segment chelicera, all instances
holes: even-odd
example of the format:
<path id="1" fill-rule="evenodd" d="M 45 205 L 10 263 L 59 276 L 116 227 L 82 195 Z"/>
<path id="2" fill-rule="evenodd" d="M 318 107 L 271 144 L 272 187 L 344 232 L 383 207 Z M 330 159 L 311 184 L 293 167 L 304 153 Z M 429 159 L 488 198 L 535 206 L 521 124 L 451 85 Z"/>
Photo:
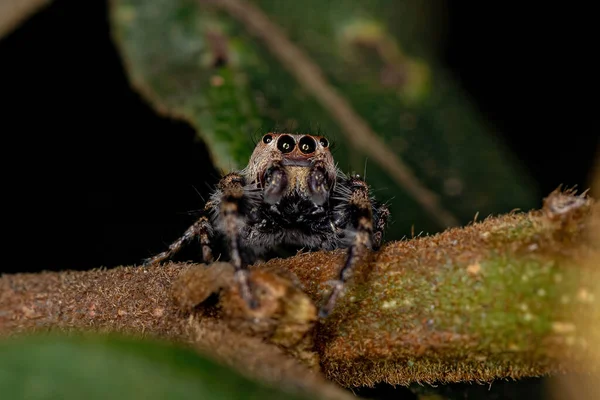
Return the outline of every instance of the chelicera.
<path id="1" fill-rule="evenodd" d="M 347 175 L 336 167 L 326 137 L 306 134 L 267 133 L 257 144 L 246 167 L 242 170 L 224 175 L 206 204 L 200 218 L 163 252 L 147 260 L 146 264 L 158 263 L 171 257 L 193 239 L 197 239 L 202 247 L 202 258 L 205 263 L 212 262 L 216 243 L 224 243 L 226 251 L 224 255 L 235 267 L 235 277 L 243 297 L 251 308 L 258 307 L 250 283 L 247 266 L 276 248 L 282 247 L 310 250 L 332 250 L 338 248 L 347 248 L 347 256 L 327 300 L 320 308 L 320 316 L 325 317 L 331 312 L 356 262 L 365 251 L 379 249 L 389 213 L 388 207 L 374 199 L 368 185 L 357 175 Z"/>

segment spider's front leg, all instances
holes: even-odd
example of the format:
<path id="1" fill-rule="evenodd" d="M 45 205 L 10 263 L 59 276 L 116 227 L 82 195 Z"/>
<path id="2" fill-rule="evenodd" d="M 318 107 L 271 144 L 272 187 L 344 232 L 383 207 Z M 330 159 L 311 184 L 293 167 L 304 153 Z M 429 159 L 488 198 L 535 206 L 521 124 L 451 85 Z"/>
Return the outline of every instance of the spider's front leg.
<path id="1" fill-rule="evenodd" d="M 369 188 L 365 182 L 356 177 L 352 177 L 346 182 L 349 188 L 347 204 L 344 208 L 343 212 L 350 216 L 350 224 L 354 234 L 352 241 L 348 249 L 345 263 L 340 271 L 338 279 L 334 283 L 332 291 L 324 305 L 320 308 L 319 315 L 322 318 L 327 317 L 333 309 L 338 298 L 341 294 L 345 284 L 351 273 L 356 263 L 369 249 L 378 248 L 380 244 L 382 234 L 389 212 L 386 206 L 380 206 L 375 210 L 376 214 L 375 217 L 373 211 L 374 205 L 370 197 Z"/>
<path id="2" fill-rule="evenodd" d="M 192 225 L 187 229 L 183 235 L 172 243 L 167 250 L 145 260 L 144 259 L 143 265 L 147 265 L 156 264 L 170 258 L 182 249 L 184 245 L 188 243 L 193 239 L 197 237 L 199 240 L 202 247 L 202 257 L 204 263 L 209 263 L 213 261 L 213 257 L 211 248 L 210 239 L 212 235 L 212 226 L 209 219 L 208 214 L 211 210 L 214 203 L 208 202 L 203 211 L 203 215 Z"/>
<path id="3" fill-rule="evenodd" d="M 237 173 L 231 173 L 224 176 L 218 184 L 219 190 L 216 201 L 219 201 L 218 214 L 218 223 L 217 227 L 224 235 L 228 240 L 230 251 L 230 259 L 235 269 L 235 278 L 239 286 L 241 296 L 252 309 L 256 308 L 258 304 L 251 291 L 249 280 L 249 272 L 246 263 L 242 260 L 241 253 L 241 247 L 240 232 L 246 224 L 245 219 L 242 214 L 243 203 L 246 199 L 245 194 L 245 180 L 243 176 Z"/>

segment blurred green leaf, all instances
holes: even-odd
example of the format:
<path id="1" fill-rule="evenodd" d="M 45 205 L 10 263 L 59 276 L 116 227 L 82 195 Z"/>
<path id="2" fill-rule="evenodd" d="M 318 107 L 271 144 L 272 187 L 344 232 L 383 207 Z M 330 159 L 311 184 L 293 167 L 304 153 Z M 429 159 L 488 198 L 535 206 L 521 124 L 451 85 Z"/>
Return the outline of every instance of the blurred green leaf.
<path id="1" fill-rule="evenodd" d="M 253 150 L 253 139 L 274 128 L 295 131 L 320 130 L 335 141 L 337 150 L 333 153 L 341 169 L 366 175 L 378 198 L 391 203 L 392 221 L 387 239 L 397 239 L 413 230 L 434 233 L 451 224 L 467 224 L 477 212 L 482 216 L 509 211 L 516 208 L 529 209 L 536 207 L 539 193 L 516 161 L 493 136 L 493 132 L 458 87 L 439 66 L 435 59 L 440 15 L 431 3 L 334 0 L 310 0 L 299 2 L 268 0 L 249 2 L 242 0 L 203 1 L 191 0 L 113 0 L 111 15 L 115 38 L 125 60 L 131 81 L 160 111 L 188 119 L 209 147 L 215 164 L 223 170 L 242 168 Z"/>
<path id="2" fill-rule="evenodd" d="M 285 392 L 248 379 L 232 370 L 200 356 L 192 351 L 166 344 L 134 340 L 127 338 L 96 336 L 24 336 L 17 339 L 4 339 L 0 344 L 0 398 L 13 400 L 24 399 L 34 400 L 43 399 L 88 399 L 231 399 L 274 399 L 285 398 L 296 399 L 316 397 L 302 397 L 295 393 Z"/>

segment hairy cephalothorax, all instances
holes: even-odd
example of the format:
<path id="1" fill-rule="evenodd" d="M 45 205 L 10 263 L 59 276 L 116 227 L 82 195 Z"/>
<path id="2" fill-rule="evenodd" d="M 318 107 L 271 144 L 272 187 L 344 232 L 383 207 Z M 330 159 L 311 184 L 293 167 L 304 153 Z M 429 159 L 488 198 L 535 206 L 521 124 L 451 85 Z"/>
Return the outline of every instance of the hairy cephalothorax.
<path id="1" fill-rule="evenodd" d="M 180 250 L 185 243 L 197 237 L 202 247 L 202 258 L 205 263 L 213 262 L 214 245 L 223 239 L 227 245 L 229 260 L 236 269 L 236 278 L 242 295 L 250 307 L 255 308 L 257 304 L 252 293 L 247 267 L 259 257 L 280 246 L 317 250 L 330 250 L 338 248 L 348 248 L 347 257 L 327 301 L 322 306 L 319 314 L 323 317 L 330 313 L 356 261 L 369 249 L 379 249 L 389 212 L 388 208 L 374 199 L 367 184 L 357 176 L 346 175 L 336 168 L 327 139 L 319 136 L 278 133 L 265 134 L 254 150 L 247 167 L 240 171 L 227 174 L 220 181 L 217 188 L 205 206 L 202 216 L 178 239 L 170 245 L 168 250 L 147 260 L 145 264 L 158 263 L 170 257 Z"/>

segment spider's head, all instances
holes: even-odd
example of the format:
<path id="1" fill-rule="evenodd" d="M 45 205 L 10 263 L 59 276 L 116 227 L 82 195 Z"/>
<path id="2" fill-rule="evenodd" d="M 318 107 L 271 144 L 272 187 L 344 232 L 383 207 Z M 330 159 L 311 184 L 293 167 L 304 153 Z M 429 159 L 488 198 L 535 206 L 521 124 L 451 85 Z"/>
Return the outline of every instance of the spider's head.
<path id="1" fill-rule="evenodd" d="M 322 161 L 329 175 L 335 176 L 335 168 L 334 161 L 329 148 L 329 142 L 325 137 L 306 134 L 268 133 L 263 136 L 256 146 L 246 169 L 246 174 L 259 181 L 266 170 L 271 166 L 273 162 L 280 162 L 281 165 L 288 168 L 307 170 L 318 161 Z"/>

